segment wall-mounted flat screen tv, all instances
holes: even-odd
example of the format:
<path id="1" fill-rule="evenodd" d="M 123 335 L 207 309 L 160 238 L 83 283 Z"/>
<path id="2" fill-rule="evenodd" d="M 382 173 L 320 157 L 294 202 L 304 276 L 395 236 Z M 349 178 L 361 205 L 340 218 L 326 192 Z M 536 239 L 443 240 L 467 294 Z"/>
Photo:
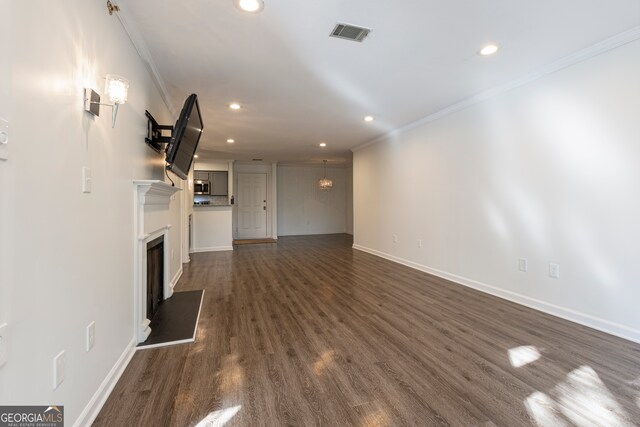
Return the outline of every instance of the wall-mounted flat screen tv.
<path id="1" fill-rule="evenodd" d="M 192 164 L 194 155 L 197 149 L 199 141 L 203 131 L 203 123 L 196 94 L 191 94 L 186 100 L 179 117 L 173 130 L 171 140 L 167 146 L 166 155 L 167 169 L 171 171 L 181 178 L 186 180 Z"/>

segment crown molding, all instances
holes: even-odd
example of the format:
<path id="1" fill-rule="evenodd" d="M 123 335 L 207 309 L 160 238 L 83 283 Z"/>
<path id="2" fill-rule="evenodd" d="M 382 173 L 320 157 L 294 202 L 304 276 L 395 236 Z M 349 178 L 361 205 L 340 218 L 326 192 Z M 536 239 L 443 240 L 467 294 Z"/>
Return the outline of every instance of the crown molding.
<path id="1" fill-rule="evenodd" d="M 276 163 L 278 167 L 293 168 L 317 168 L 321 169 L 325 167 L 323 164 L 314 163 L 308 162 L 284 162 L 280 163 Z M 348 162 L 350 163 L 327 164 L 326 168 L 331 169 L 347 169 L 352 167 L 352 163 Z"/>
<path id="2" fill-rule="evenodd" d="M 427 116 L 395 129 L 351 149 L 352 153 L 387 139 L 392 136 L 432 122 L 454 113 L 495 97 L 539 79 L 543 77 L 594 57 L 634 41 L 640 39 L 640 25 L 631 29 L 597 43 L 539 68 L 517 79 L 481 92 L 457 103 L 453 104 Z"/>
<path id="3" fill-rule="evenodd" d="M 117 4 L 120 10 L 116 14 L 118 19 L 128 36 L 142 61 L 147 69 L 165 104 L 168 109 L 173 116 L 177 115 L 176 110 L 170 98 L 163 79 L 158 69 L 146 43 L 139 31 L 125 1 L 112 2 Z"/>

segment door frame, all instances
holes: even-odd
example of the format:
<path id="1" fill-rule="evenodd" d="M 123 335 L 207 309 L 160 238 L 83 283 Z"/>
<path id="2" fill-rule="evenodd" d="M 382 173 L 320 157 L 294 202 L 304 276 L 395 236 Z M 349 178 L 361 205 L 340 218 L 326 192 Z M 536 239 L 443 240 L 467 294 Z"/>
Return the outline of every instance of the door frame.
<path id="1" fill-rule="evenodd" d="M 233 194 L 237 196 L 238 188 L 238 175 L 242 173 L 259 173 L 267 175 L 267 186 L 266 190 L 267 204 L 267 237 L 277 239 L 277 190 L 276 186 L 277 182 L 277 163 L 256 163 L 252 162 L 246 163 L 237 161 L 233 163 L 233 174 L 232 178 L 233 186 Z M 238 214 L 237 203 L 233 207 L 233 238 L 238 239 Z"/>
<path id="2" fill-rule="evenodd" d="M 239 191 L 243 187 L 239 185 L 239 180 L 240 176 L 251 176 L 251 180 L 255 175 L 256 179 L 259 176 L 264 178 L 264 201 L 265 205 L 264 214 L 264 221 L 265 232 L 264 236 L 239 236 L 239 212 L 238 213 L 238 222 L 236 228 L 237 238 L 250 239 L 268 238 L 270 236 L 268 207 L 270 203 L 269 200 L 270 200 L 268 192 L 269 184 L 268 174 L 263 172 L 241 172 L 237 174 L 238 185 L 236 186 L 238 194 L 236 207 L 239 211 L 239 201 L 242 199 Z M 260 217 L 262 214 L 261 210 L 258 210 Z M 257 232 L 257 229 L 253 230 Z M 253 220 L 251 220 L 252 224 Z"/>

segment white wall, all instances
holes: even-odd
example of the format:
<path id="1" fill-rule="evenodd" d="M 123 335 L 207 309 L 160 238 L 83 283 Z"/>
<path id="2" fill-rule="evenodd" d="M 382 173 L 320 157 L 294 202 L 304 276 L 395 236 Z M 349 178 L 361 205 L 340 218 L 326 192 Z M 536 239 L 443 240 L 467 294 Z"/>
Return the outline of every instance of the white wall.
<path id="1" fill-rule="evenodd" d="M 172 286 L 176 284 L 182 273 L 183 252 L 182 241 L 184 231 L 183 224 L 188 220 L 185 216 L 183 204 L 183 193 L 188 188 L 187 181 L 182 180 L 172 173 L 171 177 L 176 186 L 183 190 L 179 193 L 175 194 L 171 197 L 170 212 L 170 220 L 171 228 L 169 229 L 170 249 L 169 257 L 170 271 L 170 277 L 168 278 L 172 284 Z"/>
<path id="2" fill-rule="evenodd" d="M 278 166 L 278 232 L 279 236 L 342 233 L 347 232 L 347 169 L 331 167 L 327 169 L 327 177 L 333 179 L 333 188 L 328 191 L 321 191 L 318 187 L 318 181 L 324 175 L 322 166 L 284 166 Z"/>
<path id="3" fill-rule="evenodd" d="M 640 264 L 638 260 L 640 227 L 640 41 L 635 41 L 433 122 L 399 132 L 378 143 L 354 152 L 355 246 L 375 252 L 481 289 L 640 341 Z M 561 279 L 548 278 L 548 262 L 560 263 Z M 529 259 L 529 272 L 518 272 L 519 257 Z M 417 239 L 422 239 L 422 249 L 417 248 Z M 399 237 L 395 245 L 392 240 L 393 233 Z"/>
<path id="4" fill-rule="evenodd" d="M 13 172 L 9 171 L 10 165 L 2 160 L 0 160 L 0 325 L 9 321 L 10 299 L 11 291 L 8 285 L 11 279 L 13 268 L 9 263 L 9 255 L 13 249 L 11 237 L 13 233 L 12 228 L 14 213 L 9 192 L 16 188 Z M 11 120 L 9 99 L 10 89 L 10 65 L 11 61 L 10 36 L 10 0 L 0 0 L 0 51 L 5 53 L 3 59 L 0 63 L 0 119 Z M 3 398 L 5 386 L 3 370 L 8 369 L 0 367 L 0 402 L 4 402 Z M 9 149 L 12 144 L 11 135 L 8 146 L 0 145 L 0 158 L 9 154 Z"/>
<path id="5" fill-rule="evenodd" d="M 194 197 L 193 190 L 193 172 L 194 168 L 192 167 L 189 172 L 187 180 L 183 184 L 183 190 L 181 193 L 183 209 L 182 236 L 182 262 L 186 263 L 190 262 L 190 239 L 189 216 L 193 214 L 193 203 Z"/>
<path id="6" fill-rule="evenodd" d="M 217 171 L 229 171 L 229 162 L 225 161 L 211 161 L 202 160 L 194 162 L 193 170 Z"/>
<path id="7" fill-rule="evenodd" d="M 7 321 L 11 330 L 9 360 L 0 370 L 0 403 L 5 404 L 61 404 L 65 405 L 66 425 L 73 425 L 121 356 L 126 355 L 133 338 L 133 179 L 163 179 L 162 158 L 143 144 L 146 128 L 145 109 L 149 109 L 161 123 L 173 120 L 117 18 L 108 15 L 104 1 L 68 0 L 62 5 L 57 2 L 35 0 L 11 2 L 11 30 L 11 159 L 0 163 L 2 220 L 9 221 L 10 227 L 2 226 L 2 237 L 0 322 Z M 108 73 L 122 74 L 130 80 L 129 102 L 120 108 L 115 129 L 111 128 L 110 109 L 102 107 L 100 117 L 93 118 L 83 111 L 83 87 L 90 86 L 103 92 L 103 76 Z M 53 356 L 66 349 L 67 359 L 66 379 L 56 391 L 52 387 Z M 93 171 L 93 193 L 81 193 L 81 169 L 85 165 Z M 96 322 L 96 346 L 89 352 L 85 352 L 85 328 L 92 321 Z M 171 246 L 180 251 L 180 226 L 171 229 Z M 181 207 L 172 205 L 172 221 L 179 222 Z M 172 277 L 179 266 L 179 252 L 171 264 Z"/>

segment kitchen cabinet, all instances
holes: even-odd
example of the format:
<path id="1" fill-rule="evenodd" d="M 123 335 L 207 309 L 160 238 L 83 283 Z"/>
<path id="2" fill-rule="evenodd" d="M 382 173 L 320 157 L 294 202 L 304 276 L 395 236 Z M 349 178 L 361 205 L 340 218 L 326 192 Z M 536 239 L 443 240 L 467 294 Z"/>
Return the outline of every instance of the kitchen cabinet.
<path id="1" fill-rule="evenodd" d="M 194 171 L 194 179 L 197 180 L 208 181 L 209 179 L 209 172 L 207 171 Z"/>
<path id="2" fill-rule="evenodd" d="M 228 196 L 228 171 L 212 171 L 194 170 L 194 181 L 206 181 L 210 183 L 208 195 L 215 196 Z"/>
<path id="3" fill-rule="evenodd" d="M 209 174 L 211 183 L 211 196 L 228 196 L 228 172 L 224 171 L 218 172 L 212 172 Z"/>

